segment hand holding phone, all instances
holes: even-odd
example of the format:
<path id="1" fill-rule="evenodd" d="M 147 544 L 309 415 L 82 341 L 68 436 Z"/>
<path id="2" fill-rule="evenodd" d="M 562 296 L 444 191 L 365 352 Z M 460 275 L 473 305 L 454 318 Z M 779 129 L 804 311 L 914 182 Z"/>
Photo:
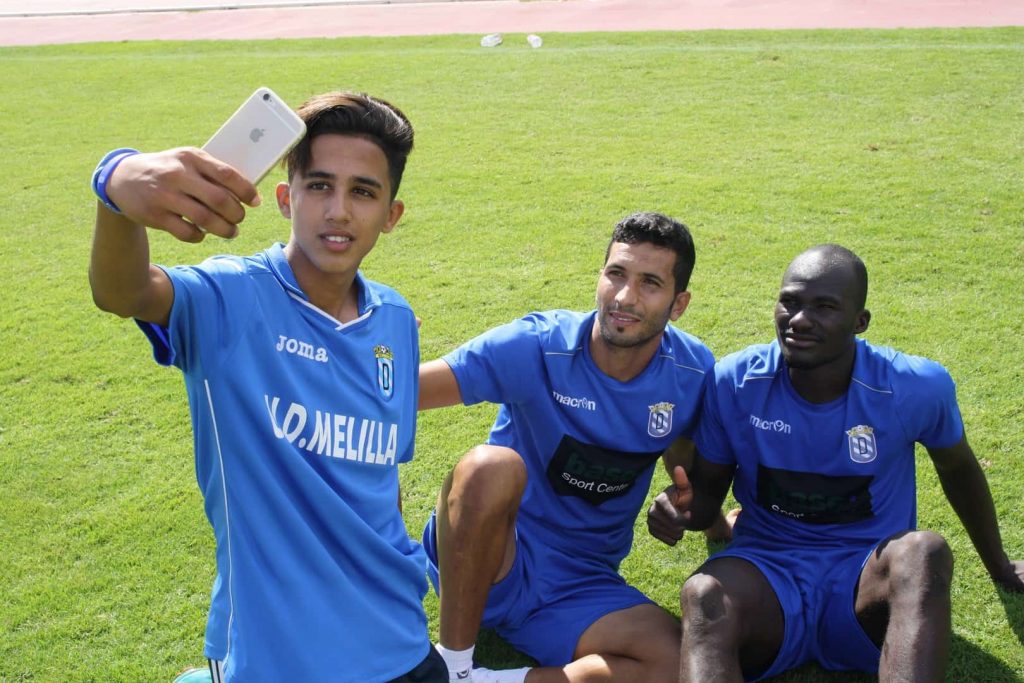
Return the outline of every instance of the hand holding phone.
<path id="1" fill-rule="evenodd" d="M 269 172 L 302 138 L 305 133 L 305 125 L 301 118 L 278 96 L 267 87 L 259 87 L 204 145 L 203 149 L 216 158 L 234 167 L 254 184 L 258 184 Z"/>
<path id="2" fill-rule="evenodd" d="M 245 214 L 244 205 L 255 206 L 259 201 L 255 186 L 301 139 L 305 132 L 305 124 L 280 98 L 267 88 L 260 88 L 238 109 L 207 143 L 202 156 L 193 148 L 183 147 L 150 154 L 137 154 L 124 159 L 110 176 L 106 189 L 108 196 L 127 217 L 140 224 L 167 231 L 182 241 L 199 242 L 208 233 L 232 238 Z M 216 170 L 226 163 L 237 172 L 226 175 Z"/>

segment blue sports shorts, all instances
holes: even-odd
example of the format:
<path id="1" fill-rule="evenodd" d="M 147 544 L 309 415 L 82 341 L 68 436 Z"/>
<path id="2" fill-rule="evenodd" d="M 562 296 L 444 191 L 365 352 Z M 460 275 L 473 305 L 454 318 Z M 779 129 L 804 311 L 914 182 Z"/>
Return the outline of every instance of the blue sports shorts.
<path id="1" fill-rule="evenodd" d="M 880 650 L 862 629 L 854 610 L 855 593 L 861 572 L 876 546 L 845 549 L 767 549 L 748 542 L 732 545 L 711 557 L 709 561 L 726 557 L 736 557 L 750 562 L 764 575 L 771 585 L 783 610 L 785 622 L 784 635 L 778 655 L 769 668 L 753 680 L 757 681 L 773 677 L 810 661 L 815 661 L 825 669 L 837 671 L 857 670 L 875 674 L 878 670 Z"/>
<path id="2" fill-rule="evenodd" d="M 570 555 L 532 539 L 516 524 L 516 557 L 508 575 L 491 587 L 481 626 L 493 629 L 515 648 L 535 659 L 542 666 L 562 666 L 573 661 L 577 643 L 586 629 L 605 615 L 639 605 L 653 603 L 643 593 L 628 584 L 614 568 L 596 559 Z M 428 575 L 436 591 L 439 585 L 434 513 L 424 529 L 423 542 L 428 558 Z"/>

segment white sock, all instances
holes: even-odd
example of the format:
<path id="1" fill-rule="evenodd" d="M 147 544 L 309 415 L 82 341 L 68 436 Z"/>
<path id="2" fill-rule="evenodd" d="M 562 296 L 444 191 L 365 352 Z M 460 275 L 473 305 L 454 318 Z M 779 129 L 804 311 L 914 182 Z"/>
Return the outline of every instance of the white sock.
<path id="1" fill-rule="evenodd" d="M 469 673 L 472 668 L 472 661 L 475 645 L 463 650 L 451 650 L 437 643 L 436 649 L 441 655 L 445 662 L 449 673 L 449 682 L 464 681 L 469 678 Z"/>
<path id="2" fill-rule="evenodd" d="M 492 670 L 484 668 L 475 668 L 472 673 L 473 679 L 473 683 L 525 683 L 525 678 L 530 670 L 529 666 L 524 668 L 503 670 Z"/>

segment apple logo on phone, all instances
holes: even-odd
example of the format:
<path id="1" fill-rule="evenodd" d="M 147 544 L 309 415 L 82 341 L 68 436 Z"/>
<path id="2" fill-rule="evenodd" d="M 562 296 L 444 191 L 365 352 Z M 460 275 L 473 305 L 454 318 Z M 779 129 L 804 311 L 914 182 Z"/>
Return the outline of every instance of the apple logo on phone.
<path id="1" fill-rule="evenodd" d="M 248 134 L 253 143 L 258 143 L 260 139 L 265 133 L 264 129 L 255 128 Z"/>

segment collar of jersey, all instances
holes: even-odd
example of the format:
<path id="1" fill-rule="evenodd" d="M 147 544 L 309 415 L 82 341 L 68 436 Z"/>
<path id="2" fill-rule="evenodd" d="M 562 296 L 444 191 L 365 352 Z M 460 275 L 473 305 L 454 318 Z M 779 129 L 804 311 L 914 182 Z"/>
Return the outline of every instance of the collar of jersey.
<path id="1" fill-rule="evenodd" d="M 777 340 L 773 340 L 771 344 L 771 351 L 776 357 L 777 374 L 785 391 L 793 401 L 797 403 L 806 410 L 819 413 L 826 413 L 844 405 L 850 392 L 849 388 L 842 394 L 831 401 L 824 403 L 813 403 L 803 398 L 793 386 L 790 380 L 787 367 Z M 855 369 L 860 363 L 861 349 L 858 345 Z"/>
<path id="2" fill-rule="evenodd" d="M 281 243 L 274 243 L 266 252 L 268 266 L 277 279 L 286 290 L 308 302 L 308 297 L 298 284 L 293 272 L 283 251 L 285 245 Z M 355 282 L 359 296 L 358 309 L 361 316 L 381 304 L 379 294 L 371 281 L 367 280 L 363 275 L 361 271 L 357 271 Z"/>

